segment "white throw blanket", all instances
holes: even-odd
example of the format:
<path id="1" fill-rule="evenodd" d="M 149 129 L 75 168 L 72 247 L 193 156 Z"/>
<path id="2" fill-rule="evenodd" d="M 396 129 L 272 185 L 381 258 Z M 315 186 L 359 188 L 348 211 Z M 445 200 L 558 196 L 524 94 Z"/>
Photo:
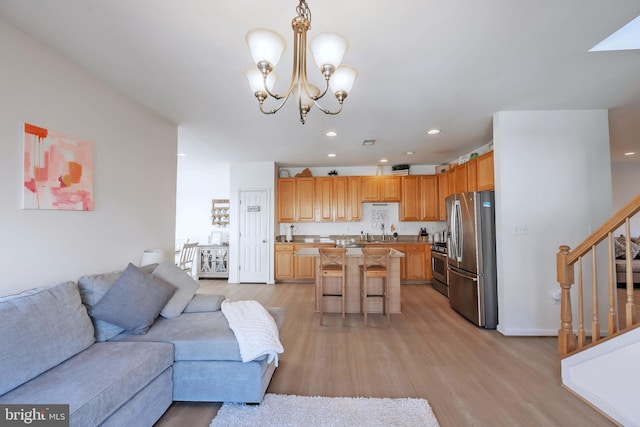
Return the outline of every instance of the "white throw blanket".
<path id="1" fill-rule="evenodd" d="M 279 332 L 275 321 L 270 313 L 257 301 L 250 300 L 231 302 L 226 300 L 221 304 L 221 309 L 227 320 L 238 341 L 242 360 L 245 363 L 257 359 L 262 356 L 267 355 L 268 364 L 274 361 L 276 368 L 278 365 L 278 353 L 283 353 L 284 349 L 279 339 Z"/>

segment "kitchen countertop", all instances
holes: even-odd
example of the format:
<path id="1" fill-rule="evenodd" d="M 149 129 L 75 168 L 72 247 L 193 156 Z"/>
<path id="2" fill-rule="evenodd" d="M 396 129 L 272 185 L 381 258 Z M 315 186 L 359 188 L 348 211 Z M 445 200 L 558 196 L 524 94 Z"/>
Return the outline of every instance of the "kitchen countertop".
<path id="1" fill-rule="evenodd" d="M 405 244 L 421 244 L 428 245 L 433 244 L 430 242 L 420 241 L 417 237 L 413 236 L 399 237 L 397 241 L 392 239 L 383 241 L 377 240 L 367 242 L 358 240 L 360 238 L 344 237 L 332 237 L 328 238 L 324 237 L 314 237 L 309 236 L 305 237 L 294 238 L 293 242 L 285 242 L 281 240 L 276 240 L 275 245 L 286 244 L 296 244 L 300 245 L 305 244 L 334 244 L 340 240 L 345 240 L 350 241 L 352 238 L 354 244 L 374 245 L 385 244 L 391 245 L 396 244 L 400 245 Z"/>
<path id="2" fill-rule="evenodd" d="M 298 256 L 319 256 L 319 248 L 301 248 L 293 255 Z M 362 257 L 362 248 L 346 248 L 347 250 L 346 257 Z M 390 249 L 390 257 L 405 257 L 404 253 L 398 251 L 394 249 Z"/>

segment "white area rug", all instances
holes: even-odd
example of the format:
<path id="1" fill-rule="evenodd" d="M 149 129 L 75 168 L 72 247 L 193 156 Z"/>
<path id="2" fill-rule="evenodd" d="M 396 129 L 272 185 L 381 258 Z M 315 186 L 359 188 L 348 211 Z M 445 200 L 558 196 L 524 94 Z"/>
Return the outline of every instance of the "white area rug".
<path id="1" fill-rule="evenodd" d="M 224 403 L 211 423 L 211 427 L 243 427 L 284 427 L 295 426 L 316 427 L 341 426 L 367 426 L 438 427 L 438 423 L 427 400 L 410 398 L 400 399 L 376 398 L 337 398 L 266 394 L 262 403 L 258 405 L 251 405 L 231 403 Z"/>

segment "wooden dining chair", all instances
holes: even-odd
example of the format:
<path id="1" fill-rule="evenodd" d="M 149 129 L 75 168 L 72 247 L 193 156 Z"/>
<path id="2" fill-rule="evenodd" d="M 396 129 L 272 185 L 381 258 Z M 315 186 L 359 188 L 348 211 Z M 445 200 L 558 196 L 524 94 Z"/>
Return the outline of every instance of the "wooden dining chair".
<path id="1" fill-rule="evenodd" d="M 320 282 L 320 326 L 324 324 L 325 299 L 339 299 L 340 301 L 342 320 L 343 326 L 345 318 L 346 278 L 346 248 L 319 248 L 320 260 L 320 271 L 321 275 Z M 339 279 L 340 284 L 338 285 L 333 281 L 325 283 L 325 279 L 329 277 Z"/>
<path id="2" fill-rule="evenodd" d="M 364 315 L 364 319 L 365 327 L 368 323 L 368 314 L 370 311 L 370 304 L 371 300 L 380 300 L 382 307 L 382 313 L 386 316 L 387 324 L 390 324 L 389 299 L 389 280 L 388 276 L 390 249 L 386 248 L 369 248 L 365 247 L 362 249 L 363 257 L 363 261 L 360 267 L 361 281 L 360 279 L 361 290 L 361 310 Z M 369 280 L 374 278 L 379 278 L 382 280 Z"/>
<path id="3" fill-rule="evenodd" d="M 177 266 L 191 275 L 192 275 L 193 265 L 198 246 L 198 242 L 193 243 L 189 243 L 187 239 L 187 241 L 183 246 L 181 250 L 179 260 Z"/>

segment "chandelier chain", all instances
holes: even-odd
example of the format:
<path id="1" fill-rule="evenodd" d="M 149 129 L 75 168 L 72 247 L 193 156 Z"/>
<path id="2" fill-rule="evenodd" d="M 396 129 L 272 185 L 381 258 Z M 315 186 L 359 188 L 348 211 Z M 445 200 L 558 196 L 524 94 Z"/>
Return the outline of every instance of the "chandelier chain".
<path id="1" fill-rule="evenodd" d="M 300 0 L 299 4 L 296 8 L 296 10 L 298 14 L 298 16 L 303 17 L 307 21 L 309 26 L 308 29 L 310 29 L 311 19 L 311 12 L 305 0 Z"/>

